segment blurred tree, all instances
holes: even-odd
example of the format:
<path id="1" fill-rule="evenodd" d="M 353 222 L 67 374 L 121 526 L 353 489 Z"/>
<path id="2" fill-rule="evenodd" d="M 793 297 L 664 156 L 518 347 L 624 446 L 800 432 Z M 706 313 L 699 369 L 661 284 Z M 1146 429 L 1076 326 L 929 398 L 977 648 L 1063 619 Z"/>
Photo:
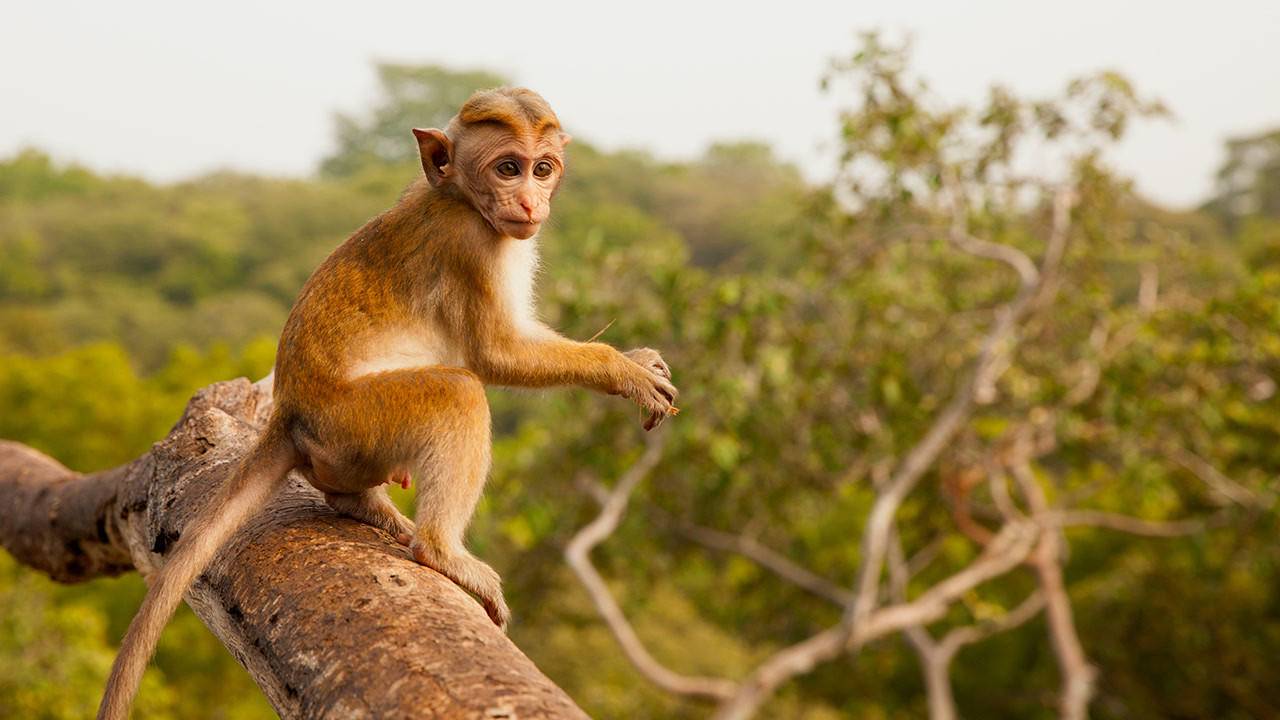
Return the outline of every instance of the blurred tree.
<path id="1" fill-rule="evenodd" d="M 321 172 L 329 176 L 351 176 L 372 164 L 404 165 L 409 159 L 416 160 L 410 127 L 444 127 L 467 98 L 476 90 L 508 84 L 503 76 L 483 70 L 459 71 L 432 65 L 423 66 L 388 63 L 379 63 L 376 68 L 381 96 L 370 115 L 363 117 L 340 113 L 335 118 L 336 151 L 321 162 Z"/>
<path id="2" fill-rule="evenodd" d="M 0 165 L 0 202 L 30 201 L 43 199 L 58 195 L 80 195 L 99 187 L 102 182 L 89 171 L 76 165 L 56 167 L 48 155 L 35 149 L 20 150 L 11 160 Z"/>
<path id="3" fill-rule="evenodd" d="M 1239 229 L 1244 219 L 1259 216 L 1280 220 L 1280 127 L 1253 135 L 1230 138 L 1225 145 L 1226 158 L 1216 175 L 1217 185 L 1215 196 L 1207 204 L 1208 209 L 1222 219 L 1233 232 Z"/>
<path id="4" fill-rule="evenodd" d="M 39 720 L 79 720 L 98 702 L 102 684 L 115 655 L 109 638 L 106 620 L 92 596 L 73 599 L 65 597 L 65 590 L 40 574 L 21 568 L 5 554 L 0 559 L 0 717 Z M 164 685 L 162 671 L 152 667 L 144 677 L 137 716 L 157 720 L 182 719 L 175 691 Z"/>

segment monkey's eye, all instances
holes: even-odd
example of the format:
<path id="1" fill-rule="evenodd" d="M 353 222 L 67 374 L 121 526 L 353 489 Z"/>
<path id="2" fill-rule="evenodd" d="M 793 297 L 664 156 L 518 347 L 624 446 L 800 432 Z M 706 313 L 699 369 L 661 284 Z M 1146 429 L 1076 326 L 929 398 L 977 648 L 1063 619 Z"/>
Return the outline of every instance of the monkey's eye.
<path id="1" fill-rule="evenodd" d="M 495 168 L 499 174 L 509 178 L 520 176 L 520 165 L 513 160 L 508 160 L 501 161 Z"/>
<path id="2" fill-rule="evenodd" d="M 536 177 L 543 179 L 549 177 L 552 173 L 554 169 L 553 165 L 549 161 L 543 160 L 536 163 L 533 169 L 533 172 Z"/>

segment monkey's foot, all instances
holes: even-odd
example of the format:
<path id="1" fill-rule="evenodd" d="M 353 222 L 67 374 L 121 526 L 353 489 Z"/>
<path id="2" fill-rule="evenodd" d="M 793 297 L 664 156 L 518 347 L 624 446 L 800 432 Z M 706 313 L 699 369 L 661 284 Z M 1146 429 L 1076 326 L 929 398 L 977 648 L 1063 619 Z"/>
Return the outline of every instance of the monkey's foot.
<path id="1" fill-rule="evenodd" d="M 460 552 L 445 550 L 441 543 L 434 542 L 419 531 L 419 535 L 409 546 L 416 561 L 434 569 L 452 580 L 463 589 L 476 596 L 492 621 L 506 633 L 511 614 L 502 593 L 500 577 L 491 567 L 464 550 Z"/>
<path id="2" fill-rule="evenodd" d="M 386 531 L 399 543 L 407 546 L 412 541 L 415 525 L 397 509 L 380 486 L 359 494 L 326 494 L 326 500 L 330 506 L 340 513 Z"/>

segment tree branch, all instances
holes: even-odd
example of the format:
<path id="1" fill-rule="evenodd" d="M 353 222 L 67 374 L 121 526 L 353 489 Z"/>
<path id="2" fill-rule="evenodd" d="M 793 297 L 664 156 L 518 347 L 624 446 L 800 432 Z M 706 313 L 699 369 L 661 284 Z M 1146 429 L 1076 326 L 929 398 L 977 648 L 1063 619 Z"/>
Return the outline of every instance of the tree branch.
<path id="1" fill-rule="evenodd" d="M 604 498 L 599 515 L 575 534 L 566 547 L 564 553 L 566 561 L 590 596 L 593 603 L 628 659 L 646 679 L 667 692 L 702 699 L 718 700 L 731 696 L 735 683 L 726 679 L 682 675 L 664 666 L 650 654 L 634 630 L 603 579 L 590 560 L 590 552 L 616 530 L 635 488 L 656 465 L 661 457 L 664 433 L 653 433 L 642 456 L 626 471 Z"/>
<path id="2" fill-rule="evenodd" d="M 1153 521 L 1125 515 L 1095 510 L 1059 510 L 1046 512 L 1044 518 L 1047 524 L 1058 527 L 1083 526 L 1098 527 L 1136 535 L 1152 537 L 1179 537 L 1194 534 L 1205 529 L 1206 521 L 1200 518 L 1169 521 Z"/>
<path id="3" fill-rule="evenodd" d="M 1030 595 L 1014 609 L 1001 616 L 951 630 L 939 641 L 935 641 L 923 624 L 909 625 L 903 631 L 919 658 L 925 683 L 931 720 L 956 720 L 958 713 L 949 675 L 951 665 L 958 651 L 964 646 L 978 642 L 994 634 L 1019 627 L 1037 614 L 1044 606 L 1042 595 L 1037 591 Z M 909 563 L 904 557 L 900 541 L 896 533 L 888 555 L 888 563 L 892 593 L 896 602 L 906 602 L 907 586 L 910 576 Z"/>
<path id="4" fill-rule="evenodd" d="M 412 560 L 405 549 L 380 530 L 335 515 L 311 486 L 294 476 L 283 493 L 237 534 L 187 594 L 188 604 L 249 672 L 282 718 L 466 717 L 485 718 L 586 718 L 585 714 L 494 626 L 477 603 L 451 581 Z M 234 471 L 269 413 L 270 387 L 241 380 L 212 385 L 197 393 L 168 437 L 130 465 L 82 476 L 17 443 L 0 442 L 0 542 L 21 562 L 66 583 L 138 569 L 146 575 L 158 569 L 192 517 Z"/>
<path id="5" fill-rule="evenodd" d="M 851 634 L 843 621 L 775 653 L 758 666 L 738 687 L 737 692 L 717 709 L 712 720 L 743 720 L 752 716 L 759 708 L 782 684 L 822 663 L 912 625 L 922 625 L 942 618 L 952 603 L 976 586 L 1016 568 L 1027 558 L 1037 534 L 1035 524 L 1027 521 L 1014 521 L 1006 524 L 973 563 L 933 586 L 913 601 L 895 604 L 874 610 L 855 626 Z"/>
<path id="6" fill-rule="evenodd" d="M 1045 602 L 1045 610 L 1050 638 L 1062 676 L 1062 688 L 1060 700 L 1060 717 L 1064 720 L 1083 720 L 1088 717 L 1088 706 L 1093 696 L 1097 670 L 1088 660 L 1075 627 L 1072 609 L 1063 577 L 1061 559 L 1063 552 L 1060 530 L 1047 521 L 1049 516 L 1049 504 L 1028 462 L 1024 459 L 1014 463 L 1011 468 L 1014 477 L 1023 493 L 1033 517 L 1042 523 L 1043 530 L 1040 541 L 1032 555 L 1030 562 L 1036 573 Z"/>
<path id="7" fill-rule="evenodd" d="M 944 655 L 935 641 L 923 625 L 910 625 L 902 631 L 917 654 L 926 688 L 930 720 L 956 720 L 958 713 L 949 675 L 950 655 Z M 907 586 L 910 577 L 899 534 L 895 531 L 887 558 L 891 591 L 895 602 L 905 602 L 907 598 Z"/>
<path id="8" fill-rule="evenodd" d="M 1275 497 L 1271 495 L 1261 495 L 1228 477 L 1197 454 L 1175 443 L 1169 443 L 1163 448 L 1166 457 L 1193 474 L 1220 497 L 1243 507 L 1267 510 L 1275 503 Z"/>
<path id="9" fill-rule="evenodd" d="M 995 323 L 983 339 L 976 359 L 930 427 L 879 488 L 861 538 L 862 561 L 855 585 L 853 602 L 849 603 L 840 624 L 782 650 L 765 660 L 739 687 L 735 695 L 718 709 L 714 720 L 740 720 L 750 717 L 782 683 L 867 641 L 885 623 L 896 631 L 895 623 L 929 622 L 944 613 L 950 600 L 941 603 L 937 598 L 946 597 L 948 582 L 960 582 L 961 573 L 931 589 L 911 605 L 912 613 L 900 606 L 875 611 L 893 522 L 900 505 L 969 417 L 978 398 L 993 394 L 994 384 L 1008 364 L 1003 361 L 1017 341 L 1019 324 L 1036 301 L 1047 299 L 1046 284 L 1055 276 L 1069 238 L 1070 212 L 1076 199 L 1074 188 L 1059 188 L 1054 197 L 1052 222 L 1039 271 L 1027 255 L 1014 247 L 975 238 L 966 231 L 967 204 L 953 177 L 943 177 L 952 201 L 949 230 L 952 244 L 968 254 L 1005 263 L 1017 273 L 1021 284 L 1015 296 L 997 310 Z M 1009 522 L 987 547 L 986 563 L 977 562 L 964 572 L 977 572 L 1000 566 L 1001 554 L 993 551 L 1002 539 L 1007 545 L 1008 533 L 1025 528 L 1026 522 Z M 920 619 L 902 619 L 919 615 Z"/>
<path id="10" fill-rule="evenodd" d="M 846 607 L 853 597 L 849 591 L 796 563 L 780 553 L 762 544 L 752 537 L 727 533 L 690 523 L 677 523 L 677 530 L 690 540 L 709 548 L 741 555 L 794 585 L 841 607 Z"/>

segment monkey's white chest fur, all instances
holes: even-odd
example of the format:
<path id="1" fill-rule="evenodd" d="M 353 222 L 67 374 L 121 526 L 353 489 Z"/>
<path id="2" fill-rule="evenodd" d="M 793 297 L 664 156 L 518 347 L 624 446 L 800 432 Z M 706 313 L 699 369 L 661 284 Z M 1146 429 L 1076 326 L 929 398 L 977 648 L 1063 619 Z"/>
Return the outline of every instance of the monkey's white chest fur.
<path id="1" fill-rule="evenodd" d="M 412 328 L 396 328 L 372 336 L 351 360 L 347 377 L 351 379 L 374 373 L 403 369 L 439 365 L 465 367 L 465 359 L 460 346 L 430 321 L 424 320 Z M 534 285 L 539 262 L 535 237 L 527 240 L 505 239 L 499 253 L 496 271 L 497 288 L 504 306 L 517 332 L 527 336 L 536 336 L 544 331 L 534 312 Z"/>
<path id="2" fill-rule="evenodd" d="M 497 278 L 506 308 L 518 332 L 528 335 L 536 335 L 542 327 L 536 317 L 534 306 L 534 285 L 539 264 L 539 260 L 536 237 L 525 240 L 504 239 L 499 256 Z"/>

